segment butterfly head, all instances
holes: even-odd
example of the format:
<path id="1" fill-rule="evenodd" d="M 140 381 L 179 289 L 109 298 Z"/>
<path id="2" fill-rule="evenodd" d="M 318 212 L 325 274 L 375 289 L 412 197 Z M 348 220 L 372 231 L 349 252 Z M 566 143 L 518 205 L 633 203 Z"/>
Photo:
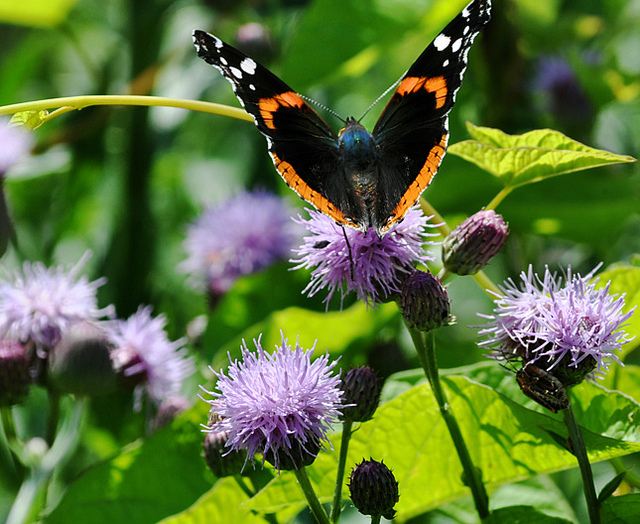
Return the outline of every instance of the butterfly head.
<path id="1" fill-rule="evenodd" d="M 356 166 L 366 167 L 374 161 L 375 157 L 375 144 L 373 136 L 368 130 L 352 117 L 348 117 L 346 123 L 339 133 L 338 146 L 341 156 L 346 162 L 351 163 Z"/>

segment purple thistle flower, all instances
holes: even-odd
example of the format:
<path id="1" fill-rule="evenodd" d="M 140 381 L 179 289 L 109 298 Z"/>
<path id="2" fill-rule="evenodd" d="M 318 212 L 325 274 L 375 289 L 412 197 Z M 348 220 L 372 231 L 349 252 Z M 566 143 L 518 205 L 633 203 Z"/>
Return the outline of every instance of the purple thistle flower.
<path id="1" fill-rule="evenodd" d="M 610 282 L 605 287 L 595 288 L 599 279 L 591 280 L 600 265 L 584 277 L 573 273 L 568 268 L 565 282 L 546 268 L 544 278 L 540 279 L 529 266 L 528 273 L 521 272 L 522 285 L 519 289 L 510 278 L 500 289 L 504 294 L 495 299 L 496 306 L 493 315 L 480 315 L 491 320 L 481 328 L 479 335 L 488 337 L 479 345 L 492 350 L 492 357 L 501 360 L 531 363 L 546 371 L 550 371 L 559 378 L 564 378 L 566 372 L 558 368 L 596 370 L 600 375 L 608 370 L 610 360 L 620 362 L 615 353 L 624 344 L 632 339 L 620 329 L 633 313 L 635 309 L 623 314 L 624 295 L 609 295 Z"/>
<path id="2" fill-rule="evenodd" d="M 297 227 L 290 221 L 291 211 L 281 198 L 261 191 L 252 193 L 244 192 L 217 207 L 208 208 L 188 229 L 187 237 L 183 245 L 188 257 L 181 265 L 181 270 L 190 275 L 195 287 L 207 287 L 214 295 L 219 296 L 227 292 L 238 277 L 256 272 L 279 260 L 285 260 L 299 235 L 296 231 Z"/>
<path id="3" fill-rule="evenodd" d="M 135 409 L 139 411 L 142 392 L 146 391 L 158 407 L 164 401 L 179 397 L 183 381 L 193 373 L 194 369 L 193 361 L 187 355 L 184 338 L 171 343 L 165 331 L 166 319 L 162 314 L 152 318 L 150 307 L 140 307 L 137 312 L 126 320 L 115 320 L 109 324 L 109 335 L 114 347 L 111 356 L 115 369 L 125 383 L 136 385 Z"/>
<path id="4" fill-rule="evenodd" d="M 228 447 L 232 450 L 247 450 L 247 460 L 251 460 L 257 453 L 263 453 L 263 465 L 265 459 L 271 460 L 277 470 L 292 468 L 286 466 L 292 463 L 294 468 L 302 463 L 306 464 L 305 458 L 314 458 L 321 446 L 332 423 L 336 422 L 340 412 L 342 393 L 340 386 L 340 376 L 330 374 L 337 361 L 330 362 L 328 353 L 310 361 L 316 346 L 304 351 L 297 341 L 294 350 L 283 336 L 281 345 L 270 355 L 261 348 L 260 339 L 254 342 L 257 352 L 250 352 L 244 340 L 242 346 L 242 362 L 230 360 L 230 366 L 226 375 L 211 369 L 218 379 L 217 388 L 220 392 L 207 392 L 216 398 L 206 401 L 212 406 L 211 411 L 215 414 L 208 429 L 212 432 L 228 432 Z"/>
<path id="5" fill-rule="evenodd" d="M 33 134 L 24 127 L 10 124 L 10 119 L 5 117 L 0 117 L 0 177 L 11 167 L 17 163 L 28 154 L 34 143 Z"/>
<path id="6" fill-rule="evenodd" d="M 0 338 L 10 338 L 25 343 L 32 341 L 42 348 L 51 348 L 59 338 L 62 332 L 75 322 L 97 320 L 103 317 L 113 315 L 113 306 L 98 309 L 96 291 L 107 279 L 101 278 L 91 282 L 84 276 L 78 275 L 90 256 L 88 251 L 76 265 L 68 269 L 61 266 L 49 268 L 39 262 L 25 262 L 21 272 L 17 271 L 5 280 L 0 280 Z"/>
<path id="7" fill-rule="evenodd" d="M 403 279 L 413 271 L 416 264 L 424 264 L 435 259 L 423 250 L 425 244 L 432 244 L 423 238 L 434 235 L 424 232 L 430 217 L 425 217 L 418 206 L 413 206 L 407 213 L 402 221 L 393 225 L 383 237 L 379 238 L 372 227 L 366 233 L 352 228 L 339 226 L 330 218 L 314 210 L 307 210 L 312 218 L 305 220 L 300 217 L 296 222 L 303 225 L 310 231 L 311 235 L 304 238 L 304 244 L 299 248 L 293 250 L 300 258 L 290 261 L 298 264 L 294 269 L 312 269 L 310 282 L 303 291 L 311 297 L 326 287 L 329 292 L 324 302 L 328 304 L 337 289 L 341 289 L 341 305 L 346 295 L 353 290 L 361 300 L 372 306 L 400 292 Z"/>

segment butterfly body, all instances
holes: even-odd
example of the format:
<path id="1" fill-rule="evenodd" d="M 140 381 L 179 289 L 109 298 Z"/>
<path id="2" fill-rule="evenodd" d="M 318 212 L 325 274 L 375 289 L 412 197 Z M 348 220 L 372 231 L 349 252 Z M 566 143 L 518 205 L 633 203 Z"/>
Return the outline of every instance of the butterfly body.
<path id="1" fill-rule="evenodd" d="M 446 150 L 448 139 L 448 114 L 453 106 L 466 66 L 466 57 L 473 40 L 490 18 L 490 0 L 474 0 L 437 36 L 400 80 L 371 133 L 352 116 L 346 119 L 344 128 L 337 134 L 307 102 L 274 74 L 222 40 L 203 31 L 194 31 L 194 42 L 199 56 L 218 69 L 231 84 L 237 97 L 247 112 L 251 114 L 257 127 L 266 137 L 270 153 L 276 168 L 287 184 L 305 200 L 340 224 L 366 231 L 371 227 L 382 237 L 394 223 L 399 222 L 429 184 L 439 167 Z"/>

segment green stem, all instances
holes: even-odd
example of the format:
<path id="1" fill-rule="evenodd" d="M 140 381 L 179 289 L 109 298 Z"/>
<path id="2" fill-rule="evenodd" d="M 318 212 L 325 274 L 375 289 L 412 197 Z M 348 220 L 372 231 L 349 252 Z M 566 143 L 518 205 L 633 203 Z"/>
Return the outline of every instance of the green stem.
<path id="1" fill-rule="evenodd" d="M 371 516 L 371 524 L 379 524 L 381 521 L 381 515 L 375 515 Z"/>
<path id="2" fill-rule="evenodd" d="M 568 407 L 562 411 L 564 423 L 567 426 L 572 452 L 577 459 L 582 477 L 586 501 L 591 524 L 598 524 L 601 522 L 600 507 L 594 484 L 592 472 L 586 449 L 578 423 L 571 402 Z"/>
<path id="3" fill-rule="evenodd" d="M 56 437 L 60 416 L 60 406 L 61 398 L 59 394 L 49 391 L 49 413 L 47 421 L 46 435 L 45 439 L 48 446 L 51 447 Z"/>
<path id="4" fill-rule="evenodd" d="M 333 524 L 337 524 L 340 516 L 342 499 L 342 488 L 346 466 L 346 462 L 353 421 L 349 420 L 345 420 L 343 423 L 343 428 L 340 451 L 336 480 L 331 516 L 331 521 Z"/>
<path id="5" fill-rule="evenodd" d="M 25 111 L 39 111 L 51 109 L 57 109 L 43 120 L 44 123 L 61 114 L 74 110 L 79 110 L 92 106 L 106 106 L 110 105 L 123 106 L 157 106 L 178 108 L 226 116 L 249 121 L 253 121 L 250 115 L 241 109 L 214 103 L 192 100 L 187 100 L 164 97 L 133 95 L 87 95 L 81 96 L 54 98 L 14 104 L 4 106 L 0 106 L 0 115 L 9 115 Z"/>
<path id="6" fill-rule="evenodd" d="M 446 238 L 451 231 L 451 230 L 444 219 L 432 205 L 424 198 L 420 198 L 420 204 L 421 208 L 425 215 L 433 216 L 433 222 L 438 224 L 437 228 L 443 238 Z"/>
<path id="7" fill-rule="evenodd" d="M 314 515 L 315 519 L 318 524 L 330 524 L 329 518 L 322 506 L 310 482 L 306 469 L 303 466 L 302 468 L 294 470 L 295 475 L 306 498 L 312 513 Z"/>
<path id="8" fill-rule="evenodd" d="M 415 330 L 409 329 L 413 340 L 422 366 L 428 379 L 442 416 L 446 424 L 462 465 L 465 483 L 471 490 L 476 509 L 481 519 L 486 518 L 489 514 L 489 507 L 488 496 L 482 482 L 480 472 L 474 465 L 458 424 L 441 384 L 438 369 L 435 348 L 434 335 L 433 331 L 425 333 Z"/>
<path id="9" fill-rule="evenodd" d="M 495 209 L 510 193 L 514 188 L 507 186 L 502 189 L 491 201 L 484 209 L 486 210 Z"/>
<path id="10" fill-rule="evenodd" d="M 19 450 L 21 446 L 15 427 L 15 423 L 11 407 L 0 408 L 0 418 L 1 422 L 0 426 L 4 433 L 5 438 L 7 442 L 13 466 L 19 477 L 23 480 L 26 471 L 19 457 L 17 450 Z"/>
<path id="11" fill-rule="evenodd" d="M 490 291 L 494 293 L 499 296 L 501 296 L 502 292 L 484 272 L 485 271 L 480 270 L 472 276 L 480 286 L 493 300 L 497 297 L 493 294 Z"/>
<path id="12" fill-rule="evenodd" d="M 33 466 L 30 476 L 24 481 L 12 506 L 7 519 L 7 524 L 20 524 L 31 522 L 30 518 L 37 516 L 41 510 L 36 506 L 44 503 L 45 497 L 41 495 L 46 492 L 50 480 L 55 470 L 67 459 L 77 443 L 79 436 L 85 405 L 84 399 L 75 400 L 72 415 L 66 419 L 57 435 L 53 444 L 38 463 Z"/>

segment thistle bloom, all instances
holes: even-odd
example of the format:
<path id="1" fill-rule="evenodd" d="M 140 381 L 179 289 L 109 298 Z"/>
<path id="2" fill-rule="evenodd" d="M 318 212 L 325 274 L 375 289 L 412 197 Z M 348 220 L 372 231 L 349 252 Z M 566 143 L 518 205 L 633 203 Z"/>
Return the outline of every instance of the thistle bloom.
<path id="1" fill-rule="evenodd" d="M 304 237 L 304 243 L 300 248 L 292 250 L 300 257 L 291 261 L 298 264 L 294 269 L 306 268 L 311 269 L 311 280 L 303 292 L 311 297 L 326 287 L 329 292 L 324 301 L 328 304 L 337 289 L 341 289 L 341 304 L 347 294 L 352 291 L 362 300 L 371 305 L 388 299 L 400 292 L 403 279 L 412 272 L 416 264 L 424 264 L 435 259 L 422 250 L 427 243 L 424 237 L 433 235 L 424 232 L 430 217 L 425 217 L 417 205 L 406 213 L 403 221 L 393 225 L 383 237 L 379 238 L 372 227 L 366 233 L 347 227 L 339 226 L 330 218 L 314 210 L 309 210 L 310 220 L 300 218 L 296 221 L 308 229 L 312 235 Z"/>
<path id="2" fill-rule="evenodd" d="M 286 260 L 297 238 L 296 227 L 290 219 L 291 212 L 281 198 L 262 192 L 240 194 L 221 205 L 204 211 L 197 221 L 188 228 L 187 237 L 183 245 L 188 257 L 181 265 L 181 269 L 190 275 L 195 287 L 206 287 L 215 296 L 219 296 L 227 292 L 238 277 L 256 272 L 279 260 Z"/>
<path id="3" fill-rule="evenodd" d="M 135 408 L 139 409 L 142 394 L 145 390 L 158 407 L 162 402 L 179 396 L 183 381 L 193 373 L 194 366 L 184 347 L 185 340 L 170 341 L 164 329 L 167 321 L 163 315 L 151 317 L 151 307 L 140 307 L 137 312 L 126 320 L 117 320 L 110 323 L 109 332 L 114 348 L 111 355 L 114 366 L 122 381 L 134 385 L 136 390 Z"/>
<path id="4" fill-rule="evenodd" d="M 263 453 L 263 459 L 272 462 L 276 469 L 297 469 L 313 460 L 327 437 L 327 431 L 339 416 L 342 396 L 339 376 L 330 374 L 337 361 L 330 362 L 328 353 L 310 361 L 316 346 L 306 351 L 297 342 L 294 350 L 288 343 L 283 334 L 282 342 L 271 355 L 261 348 L 260 339 L 254 342 L 257 352 L 250 352 L 244 341 L 242 347 L 242 361 L 231 361 L 227 374 L 212 370 L 218 379 L 217 386 L 218 392 L 206 392 L 216 398 L 208 401 L 214 414 L 208 427 L 210 432 L 227 432 L 229 450 L 247 450 L 247 460 L 251 460 L 257 453 Z"/>
<path id="5" fill-rule="evenodd" d="M 0 338 L 9 338 L 25 343 L 32 341 L 41 348 L 51 348 L 59 338 L 62 332 L 75 322 L 96 320 L 113 314 L 113 307 L 98 308 L 96 290 L 105 283 L 105 279 L 101 278 L 91 282 L 86 277 L 78 275 L 90 256 L 87 252 L 76 265 L 68 269 L 61 266 L 49 268 L 39 262 L 33 263 L 25 262 L 21 271 L 16 272 L 5 280 L 0 280 Z"/>
<path id="6" fill-rule="evenodd" d="M 492 350 L 492 357 L 500 360 L 521 361 L 525 364 L 533 364 L 542 371 L 549 372 L 568 386 L 577 384 L 584 376 L 578 380 L 572 377 L 570 382 L 563 380 L 571 370 L 595 371 L 600 375 L 607 371 L 611 360 L 619 362 L 615 352 L 631 339 L 621 328 L 633 313 L 635 308 L 624 314 L 624 295 L 609 295 L 610 282 L 604 287 L 596 288 L 598 279 L 592 280 L 597 267 L 584 277 L 567 270 L 566 282 L 546 268 L 543 279 L 535 275 L 530 265 L 528 273 L 521 273 L 522 284 L 520 288 L 510 279 L 500 288 L 503 294 L 495 299 L 496 306 L 493 315 L 481 315 L 490 320 L 478 333 L 487 337 L 479 346 Z"/>

